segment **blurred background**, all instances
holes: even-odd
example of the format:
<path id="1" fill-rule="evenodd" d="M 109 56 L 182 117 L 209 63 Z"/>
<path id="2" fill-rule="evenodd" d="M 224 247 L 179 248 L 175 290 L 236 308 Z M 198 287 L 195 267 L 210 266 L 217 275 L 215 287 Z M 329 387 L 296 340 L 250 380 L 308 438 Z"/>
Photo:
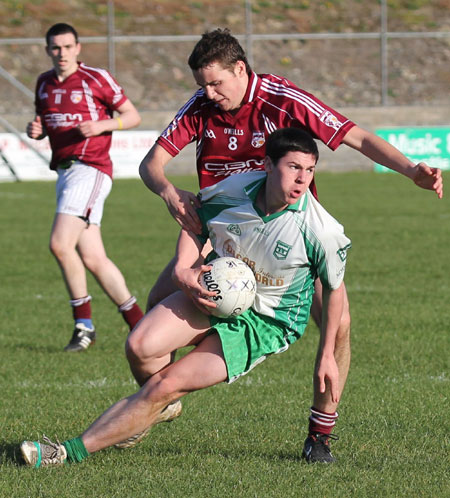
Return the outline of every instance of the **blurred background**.
<path id="1" fill-rule="evenodd" d="M 253 69 L 258 73 L 271 72 L 284 76 L 363 126 L 372 129 L 381 125 L 448 125 L 450 105 L 450 0 L 326 0 L 204 0 L 180 2 L 176 0 L 145 1 L 111 0 L 100 1 L 82 0 L 3 0 L 0 4 L 0 115 L 3 128 L 9 124 L 22 131 L 33 114 L 34 85 L 38 74 L 50 68 L 50 61 L 44 51 L 46 30 L 55 22 L 68 22 L 78 30 L 82 47 L 80 60 L 94 66 L 106 67 L 112 72 L 143 116 L 142 129 L 162 130 L 176 111 L 197 89 L 187 64 L 187 59 L 195 43 L 204 31 L 227 26 L 246 49 Z"/>

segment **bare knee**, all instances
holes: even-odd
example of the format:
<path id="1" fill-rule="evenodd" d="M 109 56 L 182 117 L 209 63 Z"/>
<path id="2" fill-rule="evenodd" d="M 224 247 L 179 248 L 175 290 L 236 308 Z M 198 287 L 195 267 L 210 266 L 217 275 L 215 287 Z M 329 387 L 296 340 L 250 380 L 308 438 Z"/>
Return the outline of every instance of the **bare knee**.
<path id="1" fill-rule="evenodd" d="M 98 255 L 94 253 L 85 253 L 80 255 L 82 259 L 84 266 L 94 275 L 100 274 L 102 270 L 109 262 L 108 258 L 105 256 Z"/>
<path id="2" fill-rule="evenodd" d="M 142 338 L 139 333 L 139 328 L 133 331 L 128 337 L 125 346 L 125 351 L 127 359 L 130 364 L 142 363 L 145 359 L 145 356 L 143 354 L 142 342 Z"/>
<path id="3" fill-rule="evenodd" d="M 57 239 L 51 237 L 49 245 L 49 249 L 52 254 L 58 261 L 62 261 L 67 258 L 67 255 L 71 253 L 70 252 L 74 250 L 74 248 L 70 248 L 63 244 Z"/>
<path id="4" fill-rule="evenodd" d="M 159 347 L 160 342 L 157 337 L 154 337 L 144 326 L 144 324 L 140 324 L 128 337 L 125 346 L 126 357 L 131 365 L 138 365 L 150 362 L 158 359 L 160 354 Z"/>

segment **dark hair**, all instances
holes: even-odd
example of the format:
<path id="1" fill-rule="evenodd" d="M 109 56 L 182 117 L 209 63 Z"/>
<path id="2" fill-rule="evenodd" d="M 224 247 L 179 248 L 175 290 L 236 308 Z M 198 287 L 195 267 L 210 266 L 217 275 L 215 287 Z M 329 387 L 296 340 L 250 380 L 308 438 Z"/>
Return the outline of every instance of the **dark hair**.
<path id="1" fill-rule="evenodd" d="M 215 62 L 219 63 L 225 69 L 232 69 L 239 60 L 245 62 L 247 75 L 251 73 L 251 69 L 246 57 L 245 52 L 235 37 L 233 37 L 228 29 L 217 29 L 213 31 L 204 33 L 195 46 L 188 60 L 188 63 L 192 71 L 206 67 Z"/>
<path id="2" fill-rule="evenodd" d="M 78 43 L 78 34 L 76 30 L 70 25 L 65 23 L 58 23 L 49 28 L 49 29 L 46 34 L 46 42 L 48 47 L 50 44 L 50 38 L 58 35 L 70 33 L 74 35 L 76 43 Z"/>
<path id="3" fill-rule="evenodd" d="M 305 131 L 299 128 L 290 127 L 292 128 L 281 128 L 271 133 L 268 137 L 266 143 L 266 155 L 271 159 L 272 163 L 276 166 L 279 160 L 289 152 L 294 151 L 299 151 L 308 154 L 312 154 L 315 158 L 317 163 L 319 157 L 319 153 L 317 145 L 314 139 Z"/>

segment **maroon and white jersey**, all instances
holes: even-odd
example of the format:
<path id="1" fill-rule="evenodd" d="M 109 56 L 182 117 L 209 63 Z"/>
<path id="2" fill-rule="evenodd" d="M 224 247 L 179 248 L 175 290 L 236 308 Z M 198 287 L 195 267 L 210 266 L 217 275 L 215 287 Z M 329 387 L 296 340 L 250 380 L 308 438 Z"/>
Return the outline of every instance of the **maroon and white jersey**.
<path id="1" fill-rule="evenodd" d="M 76 159 L 100 170 L 112 177 L 112 163 L 109 153 L 112 136 L 111 132 L 85 139 L 76 128 L 81 121 L 110 119 L 117 108 L 127 100 L 122 89 L 110 74 L 104 69 L 89 67 L 80 62 L 78 70 L 63 81 L 59 81 L 54 69 L 41 74 L 37 80 L 35 100 L 36 113 L 40 115 L 49 138 L 52 150 L 51 169 L 56 169 L 59 164 L 70 159 Z"/>
<path id="2" fill-rule="evenodd" d="M 178 112 L 174 119 L 157 140 L 158 144 L 173 156 L 177 155 L 189 142 L 197 141 L 197 170 L 201 189 L 212 185 L 230 175 L 255 170 L 264 169 L 265 143 L 266 137 L 274 130 L 285 127 L 295 127 L 302 128 L 334 150 L 340 145 L 345 135 L 355 124 L 332 109 L 310 94 L 300 89 L 288 80 L 272 74 L 257 75 L 252 72 L 242 107 L 234 114 L 223 111 L 212 101 L 208 100 L 203 89 L 196 92 L 193 96 Z M 315 186 L 311 189 L 315 194 Z"/>

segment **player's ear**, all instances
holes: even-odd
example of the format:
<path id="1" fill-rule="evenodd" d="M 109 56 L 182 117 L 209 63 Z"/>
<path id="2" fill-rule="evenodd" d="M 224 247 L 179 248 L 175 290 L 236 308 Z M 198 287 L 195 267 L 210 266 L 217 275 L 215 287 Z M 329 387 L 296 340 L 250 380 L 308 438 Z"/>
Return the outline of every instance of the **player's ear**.
<path id="1" fill-rule="evenodd" d="M 272 170 L 274 166 L 272 161 L 269 156 L 265 156 L 264 161 L 264 166 L 266 173 L 270 173 Z"/>
<path id="2" fill-rule="evenodd" d="M 244 61 L 240 60 L 238 60 L 235 65 L 234 70 L 234 71 L 237 76 L 240 76 L 246 74 L 246 66 Z"/>

